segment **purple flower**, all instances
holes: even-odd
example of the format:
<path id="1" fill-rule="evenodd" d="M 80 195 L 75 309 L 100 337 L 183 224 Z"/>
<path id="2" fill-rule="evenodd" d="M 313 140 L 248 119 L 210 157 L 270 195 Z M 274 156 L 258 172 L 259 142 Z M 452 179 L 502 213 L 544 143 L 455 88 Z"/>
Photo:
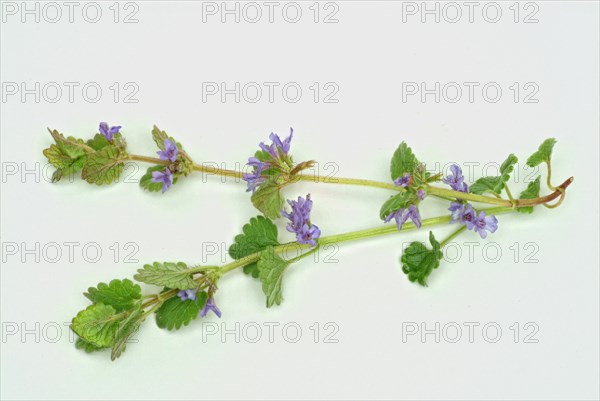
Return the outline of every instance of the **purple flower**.
<path id="1" fill-rule="evenodd" d="M 165 172 L 157 171 L 153 171 L 152 173 L 152 177 L 151 182 L 160 183 L 162 182 L 163 186 L 162 189 L 162 193 L 165 193 L 171 186 L 173 182 L 173 175 L 169 169 L 165 167 Z"/>
<path id="2" fill-rule="evenodd" d="M 480 211 L 478 214 L 471 204 L 465 204 L 456 202 L 452 202 L 450 207 L 448 210 L 452 212 L 452 219 L 449 223 L 454 223 L 458 221 L 462 224 L 466 225 L 467 229 L 480 233 L 481 238 L 486 238 L 487 234 L 486 230 L 494 233 L 498 227 L 498 222 L 495 216 L 486 216 L 485 211 Z"/>
<path id="3" fill-rule="evenodd" d="M 296 237 L 299 244 L 308 244 L 313 247 L 316 246 L 316 239 L 320 237 L 321 232 L 317 225 L 313 225 L 309 226 L 308 224 L 304 224 L 301 231 L 297 233 Z"/>
<path id="4" fill-rule="evenodd" d="M 424 200 L 426 194 L 425 190 L 421 189 L 417 190 L 417 195 L 420 200 Z"/>
<path id="5" fill-rule="evenodd" d="M 200 316 L 205 318 L 209 311 L 213 311 L 213 312 L 217 317 L 221 318 L 222 314 L 218 307 L 217 307 L 215 303 L 212 294 L 208 299 L 204 307 L 200 312 Z"/>
<path id="6" fill-rule="evenodd" d="M 197 289 L 189 289 L 185 290 L 180 290 L 177 295 L 183 301 L 189 300 L 196 301 L 196 297 Z"/>
<path id="7" fill-rule="evenodd" d="M 405 222 L 408 218 L 410 218 L 416 227 L 419 228 L 421 227 L 421 220 L 420 215 L 416 206 L 411 204 L 408 208 L 403 218 Z"/>
<path id="8" fill-rule="evenodd" d="M 317 226 L 310 223 L 310 214 L 312 207 L 312 201 L 310 198 L 310 193 L 304 198 L 299 196 L 297 201 L 293 200 L 288 200 L 288 203 L 291 207 L 291 212 L 289 213 L 284 210 L 280 211 L 283 216 L 290 220 L 287 226 L 287 230 L 296 234 L 297 241 L 301 244 L 308 244 L 312 246 L 316 246 L 316 239 L 320 237 L 321 232 Z"/>
<path id="9" fill-rule="evenodd" d="M 465 205 L 462 203 L 455 202 L 451 202 L 451 204 L 448 210 L 451 211 L 452 218 L 450 222 L 450 223 L 454 223 L 459 220 L 460 220 L 462 214 L 464 210 Z"/>
<path id="10" fill-rule="evenodd" d="M 290 205 L 292 210 L 291 213 L 288 213 L 284 210 L 280 211 L 282 215 L 290 220 L 287 226 L 288 232 L 298 232 L 302 230 L 303 226 L 310 218 L 310 214 L 312 207 L 312 201 L 309 194 L 307 194 L 306 198 L 299 196 L 297 201 L 293 200 L 288 200 L 288 204 Z"/>
<path id="11" fill-rule="evenodd" d="M 243 178 L 247 183 L 247 192 L 250 191 L 254 192 L 259 185 L 266 181 L 266 177 L 262 177 L 262 172 L 270 167 L 270 163 L 260 161 L 257 157 L 249 157 L 247 165 L 253 167 L 254 169 L 252 173 L 244 173 Z"/>
<path id="12" fill-rule="evenodd" d="M 474 222 L 477 216 L 477 212 L 473 208 L 471 204 L 467 204 L 465 208 L 463 210 L 459 217 L 462 224 L 466 224 L 468 230 L 474 229 L 473 228 Z"/>
<path id="13" fill-rule="evenodd" d="M 113 135 L 119 133 L 121 126 L 113 126 L 109 128 L 109 124 L 105 122 L 101 122 L 99 125 L 99 131 L 108 141 L 112 141 L 113 139 Z"/>
<path id="14" fill-rule="evenodd" d="M 177 145 L 170 140 L 169 139 L 165 139 L 164 141 L 164 145 L 165 149 L 157 152 L 161 160 L 170 160 L 171 162 L 175 162 L 178 154 L 178 149 Z"/>
<path id="15" fill-rule="evenodd" d="M 458 165 L 455 164 L 450 167 L 452 173 L 446 177 L 442 179 L 443 182 L 451 186 L 453 190 L 463 192 L 468 192 L 468 185 L 464 181 L 464 176 L 462 175 L 462 171 Z"/>
<path id="16" fill-rule="evenodd" d="M 386 223 L 394 219 L 396 222 L 398 230 L 401 230 L 404 223 L 410 218 L 416 227 L 419 228 L 421 227 L 421 220 L 420 215 L 416 206 L 411 204 L 407 209 L 402 208 L 397 211 L 390 213 L 385 219 Z"/>
<path id="17" fill-rule="evenodd" d="M 270 154 L 274 160 L 279 159 L 280 155 L 287 156 L 290 149 L 290 145 L 293 135 L 293 128 L 290 128 L 290 134 L 287 138 L 282 141 L 278 135 L 274 133 L 270 133 L 269 139 L 273 142 L 269 145 L 265 145 L 262 141 L 259 146 L 262 150 Z"/>
<path id="18" fill-rule="evenodd" d="M 405 188 L 410 185 L 412 181 L 412 177 L 410 173 L 405 173 L 404 175 L 399 177 L 393 181 L 395 185 L 396 186 L 400 186 L 403 188 Z"/>
<path id="19" fill-rule="evenodd" d="M 497 230 L 498 226 L 498 219 L 494 216 L 486 216 L 485 211 L 480 211 L 479 214 L 472 223 L 472 227 L 474 231 L 479 233 L 482 239 L 486 238 L 487 234 L 486 230 L 493 233 Z"/>

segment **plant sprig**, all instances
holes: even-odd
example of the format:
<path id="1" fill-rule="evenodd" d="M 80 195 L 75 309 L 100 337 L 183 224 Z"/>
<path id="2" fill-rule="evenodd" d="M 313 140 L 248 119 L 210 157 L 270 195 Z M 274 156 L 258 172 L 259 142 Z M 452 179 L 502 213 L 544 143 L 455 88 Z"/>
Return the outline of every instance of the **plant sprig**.
<path id="1" fill-rule="evenodd" d="M 128 279 L 116 280 L 90 287 L 85 295 L 92 303 L 74 317 L 70 328 L 78 335 L 76 347 L 89 353 L 111 348 L 111 359 L 116 359 L 125 351 L 128 341 L 138 330 L 149 315 L 154 314 L 158 327 L 178 331 L 199 317 L 206 317 L 211 312 L 221 318 L 221 312 L 216 303 L 219 282 L 224 275 L 238 269 L 259 281 L 268 308 L 283 303 L 284 277 L 289 266 L 304 259 L 324 246 L 454 223 L 458 227 L 441 242 L 429 231 L 429 245 L 416 241 L 409 244 L 400 257 L 402 270 L 410 281 L 426 286 L 433 271 L 439 268 L 445 246 L 457 236 L 469 231 L 475 232 L 483 239 L 498 229 L 497 215 L 509 213 L 531 214 L 536 206 L 556 207 L 564 201 L 572 177 L 555 187 L 551 182 L 551 155 L 556 141 L 552 138 L 545 141 L 526 161 L 531 168 L 543 163 L 548 167 L 546 183 L 550 193 L 541 196 L 541 176 L 537 176 L 515 199 L 508 185 L 518 158 L 511 153 L 500 166 L 498 176 L 481 177 L 469 186 L 458 165 L 451 166 L 449 175 L 431 174 L 406 143 L 402 142 L 394 152 L 390 165 L 390 182 L 345 178 L 320 178 L 302 173 L 314 164 L 312 160 L 295 163 L 290 153 L 292 133 L 282 141 L 276 134 L 270 134 L 271 144 L 260 143 L 260 149 L 248 161 L 250 173 L 205 166 L 194 163 L 181 144 L 164 131 L 154 127 L 152 137 L 158 148 L 158 158 L 130 154 L 119 128 L 102 123 L 97 134 L 87 141 L 49 130 L 55 142 L 43 153 L 56 168 L 53 180 L 81 171 L 82 178 L 91 183 L 103 185 L 116 181 L 123 170 L 123 164 L 127 159 L 153 164 L 139 182 L 142 187 L 151 192 L 166 191 L 181 178 L 196 171 L 243 179 L 252 193 L 251 202 L 264 214 L 250 219 L 229 249 L 230 262 L 221 266 L 189 266 L 183 262 L 156 262 L 144 265 L 133 278 L 137 282 L 159 287 L 155 293 L 143 295 L 140 285 Z M 281 189 L 300 180 L 375 187 L 393 191 L 379 209 L 379 216 L 387 225 L 321 237 L 321 229 L 311 221 L 313 201 L 309 195 L 285 202 Z M 446 215 L 421 219 L 420 204 L 432 197 L 450 203 Z M 295 241 L 282 242 L 273 220 L 281 216 L 287 219 L 287 231 L 295 235 Z M 474 204 L 489 204 L 493 207 L 480 208 Z"/>

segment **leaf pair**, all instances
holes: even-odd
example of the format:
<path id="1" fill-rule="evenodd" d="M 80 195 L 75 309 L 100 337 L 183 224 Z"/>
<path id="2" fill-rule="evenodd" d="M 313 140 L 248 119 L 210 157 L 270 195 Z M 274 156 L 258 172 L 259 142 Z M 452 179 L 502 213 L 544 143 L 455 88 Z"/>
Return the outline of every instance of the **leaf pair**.
<path id="1" fill-rule="evenodd" d="M 262 216 L 258 216 L 250 219 L 249 223 L 245 224 L 243 228 L 243 232 L 235 237 L 234 244 L 229 248 L 229 253 L 232 258 L 238 260 L 253 254 L 260 252 L 260 256 L 258 261 L 247 264 L 244 268 L 244 272 L 249 275 L 260 280 L 262 284 L 262 289 L 267 298 L 267 307 L 281 304 L 283 299 L 282 290 L 282 286 L 283 274 L 291 262 L 282 259 L 275 251 L 275 246 L 279 245 L 277 228 L 272 221 Z"/>
<path id="2" fill-rule="evenodd" d="M 128 158 L 125 141 L 119 133 L 115 134 L 111 143 L 102 134 L 96 134 L 94 138 L 85 142 L 81 139 L 65 136 L 56 130 L 48 130 L 56 142 L 42 152 L 48 160 L 57 170 L 53 173 L 52 182 L 58 181 L 64 176 L 72 175 L 80 171 L 83 179 L 90 183 L 94 183 L 98 185 L 109 184 L 118 180 L 124 169 L 124 163 Z"/>
<path id="3" fill-rule="evenodd" d="M 97 287 L 90 287 L 84 295 L 92 301 L 92 305 L 81 311 L 77 315 L 72 321 L 71 328 L 79 337 L 76 342 L 76 347 L 87 352 L 91 352 L 107 348 L 112 348 L 111 359 L 116 359 L 124 352 L 127 342 L 138 330 L 144 318 L 141 306 L 141 288 L 128 279 L 122 280 L 112 280 L 109 284 L 99 283 Z"/>
<path id="4" fill-rule="evenodd" d="M 410 173 L 410 184 L 398 194 L 393 195 L 386 200 L 380 209 L 380 217 L 383 221 L 390 214 L 406 208 L 412 204 L 416 205 L 420 202 L 416 192 L 417 187 L 439 178 L 438 176 L 432 177 L 429 172 L 425 171 L 424 165 L 420 163 L 410 147 L 403 141 L 393 154 L 390 165 L 390 174 L 393 181 Z"/>
<path id="5" fill-rule="evenodd" d="M 509 179 L 511 174 L 514 170 L 514 166 L 518 160 L 513 153 L 500 165 L 500 176 L 490 177 L 483 177 L 477 180 L 470 188 L 470 192 L 476 194 L 482 194 L 487 192 L 499 195 Z M 542 143 L 536 152 L 531 155 L 526 162 L 529 167 L 535 167 L 543 162 L 550 164 L 553 147 L 557 141 L 553 138 L 549 138 Z M 529 183 L 527 188 L 521 192 L 519 199 L 533 199 L 539 197 L 540 189 L 540 175 L 535 180 Z M 531 206 L 517 209 L 522 213 L 532 213 L 534 208 Z"/>
<path id="6" fill-rule="evenodd" d="M 261 251 L 267 247 L 279 245 L 278 238 L 278 230 L 274 223 L 270 220 L 262 216 L 258 216 L 250 219 L 249 223 L 245 224 L 242 229 L 242 234 L 237 235 L 234 240 L 234 244 L 229 249 L 229 254 L 233 259 L 238 260 L 250 255 Z M 257 262 L 252 262 L 243 267 L 244 273 L 251 275 L 255 278 L 259 278 L 259 272 L 257 266 Z"/>
<path id="7" fill-rule="evenodd" d="M 157 165 L 149 167 L 141 178 L 139 183 L 142 188 L 150 192 L 158 192 L 162 191 L 163 186 L 162 182 L 152 182 L 153 177 L 152 173 L 156 171 L 164 172 L 168 167 L 173 176 L 173 180 L 172 184 L 176 184 L 181 175 L 188 176 L 194 169 L 194 164 L 192 160 L 183 148 L 182 144 L 178 142 L 164 131 L 160 130 L 157 126 L 153 126 L 152 137 L 157 146 L 161 151 L 165 149 L 165 140 L 168 140 L 177 146 L 177 158 L 175 162 L 170 162 L 168 166 L 162 165 Z"/>

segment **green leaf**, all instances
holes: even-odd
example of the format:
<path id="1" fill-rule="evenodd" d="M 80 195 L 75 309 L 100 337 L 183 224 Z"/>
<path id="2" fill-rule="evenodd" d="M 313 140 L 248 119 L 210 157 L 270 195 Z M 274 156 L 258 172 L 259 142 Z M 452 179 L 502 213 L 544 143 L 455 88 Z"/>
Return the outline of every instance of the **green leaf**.
<path id="1" fill-rule="evenodd" d="M 95 134 L 94 138 L 87 141 L 87 145 L 89 146 L 96 151 L 98 151 L 105 147 L 110 145 L 110 143 L 106 138 L 104 135 L 98 133 L 96 134 Z"/>
<path id="2" fill-rule="evenodd" d="M 394 180 L 402 176 L 407 172 L 413 174 L 416 170 L 419 163 L 416 157 L 413 153 L 411 148 L 403 141 L 398 147 L 394 153 L 391 162 L 391 179 Z"/>
<path id="3" fill-rule="evenodd" d="M 530 156 L 527 161 L 527 165 L 531 167 L 535 167 L 543 162 L 550 162 L 553 148 L 556 142 L 555 138 L 549 138 L 544 141 L 539 147 L 537 151 Z"/>
<path id="4" fill-rule="evenodd" d="M 229 254 L 232 258 L 237 260 L 254 253 L 258 252 L 271 245 L 274 246 L 279 244 L 277 239 L 278 233 L 276 225 L 270 220 L 261 215 L 250 219 L 248 223 L 243 226 L 242 230 L 242 234 L 237 235 L 234 240 L 235 243 L 229 248 Z"/>
<path id="5" fill-rule="evenodd" d="M 136 303 L 141 299 L 141 287 L 128 279 L 120 280 L 116 279 L 111 281 L 108 285 L 104 283 L 99 283 L 97 287 L 90 287 L 84 295 L 94 303 L 100 303 L 114 307 L 117 313 L 129 309 L 133 308 Z"/>
<path id="6" fill-rule="evenodd" d="M 541 176 L 538 176 L 535 180 L 529 183 L 527 188 L 521 192 L 519 199 L 533 199 L 539 197 L 540 189 L 540 180 Z M 521 213 L 530 214 L 533 212 L 534 208 L 533 206 L 529 206 L 525 207 L 521 207 L 516 210 Z"/>
<path id="7" fill-rule="evenodd" d="M 58 182 L 64 176 L 72 176 L 83 168 L 85 163 L 86 157 L 85 155 L 76 159 L 64 160 L 60 163 L 64 166 L 56 169 L 53 173 L 51 180 L 53 182 Z M 48 150 L 47 148 L 44 154 L 46 155 L 50 163 L 56 166 L 57 157 L 61 157 L 56 155 L 55 149 L 51 148 L 56 146 L 53 145 Z"/>
<path id="8" fill-rule="evenodd" d="M 482 194 L 488 192 L 496 194 L 500 194 L 514 169 L 514 165 L 517 163 L 518 159 L 514 154 L 510 154 L 507 158 L 501 165 L 499 170 L 500 172 L 500 176 L 494 176 L 482 177 L 477 180 L 470 186 L 469 191 L 474 194 Z"/>
<path id="9" fill-rule="evenodd" d="M 146 174 L 143 175 L 140 180 L 140 186 L 146 190 L 152 192 L 161 192 L 163 186 L 162 182 L 152 182 L 152 172 L 157 171 L 164 171 L 165 166 L 158 165 L 156 166 L 152 166 L 148 168 Z"/>
<path id="10" fill-rule="evenodd" d="M 229 248 L 229 253 L 232 258 L 237 260 L 249 255 L 260 251 L 264 249 L 268 246 L 275 246 L 279 244 L 277 239 L 278 234 L 276 225 L 270 220 L 261 215 L 250 219 L 249 223 L 245 224 L 242 230 L 244 232 L 236 236 L 234 240 L 235 243 Z M 243 267 L 244 273 L 250 275 L 255 278 L 259 277 L 257 262 L 252 262 Z"/>
<path id="11" fill-rule="evenodd" d="M 380 217 L 383 221 L 391 213 L 399 210 L 399 209 L 408 207 L 408 205 L 413 204 L 417 201 L 418 197 L 414 191 L 407 190 L 397 194 L 390 197 L 382 206 L 380 210 Z"/>
<path id="12" fill-rule="evenodd" d="M 192 160 L 183 148 L 182 144 L 178 142 L 172 137 L 168 135 L 165 131 L 160 130 L 157 126 L 153 126 L 152 135 L 154 141 L 159 149 L 163 150 L 165 149 L 164 142 L 167 138 L 176 145 L 178 149 L 178 154 L 177 159 L 175 165 L 171 167 L 171 171 L 176 175 L 175 180 L 181 174 L 188 176 L 194 169 L 194 164 Z"/>
<path id="13" fill-rule="evenodd" d="M 482 194 L 488 192 L 499 194 L 503 186 L 502 176 L 497 176 L 491 177 L 482 177 L 477 180 L 470 186 L 469 191 L 474 194 Z"/>
<path id="14" fill-rule="evenodd" d="M 261 255 L 257 265 L 260 280 L 262 283 L 262 289 L 267 298 L 267 307 L 271 307 L 275 304 L 280 305 L 283 299 L 282 290 L 282 284 L 283 274 L 289 265 L 290 262 L 283 259 L 275 253 L 273 246 L 269 246 L 261 252 Z"/>
<path id="15" fill-rule="evenodd" d="M 174 143 L 181 149 L 181 145 L 172 137 L 169 136 L 166 132 L 161 130 L 155 125 L 153 126 L 152 135 L 153 139 L 157 146 L 160 150 L 164 150 L 165 148 L 164 143 L 165 139 L 169 139 L 170 141 Z"/>
<path id="16" fill-rule="evenodd" d="M 252 276 L 254 278 L 259 278 L 258 262 L 254 262 L 250 263 L 243 267 L 243 270 L 244 274 Z"/>
<path id="17" fill-rule="evenodd" d="M 178 297 L 176 296 L 165 301 L 156 311 L 156 319 L 157 325 L 161 328 L 165 328 L 169 330 L 180 329 L 182 325 L 187 326 L 192 320 L 196 319 L 199 313 L 206 303 L 208 299 L 208 294 L 204 291 L 196 293 L 196 301 L 190 300 L 183 301 Z"/>
<path id="18" fill-rule="evenodd" d="M 432 232 L 430 230 L 429 239 L 432 246 L 431 250 L 427 248 L 425 244 L 416 241 L 411 243 L 405 250 L 401 258 L 402 268 L 403 271 L 408 277 L 411 282 L 417 282 L 425 287 L 427 285 L 426 281 L 433 269 L 439 268 L 439 262 L 443 256 L 439 243 L 435 238 Z"/>
<path id="19" fill-rule="evenodd" d="M 89 343 L 78 337 L 75 343 L 75 347 L 84 351 L 87 353 L 90 353 L 104 349 L 106 347 L 99 347 L 93 344 Z"/>
<path id="20" fill-rule="evenodd" d="M 71 166 L 75 161 L 81 159 L 86 153 L 82 149 L 77 147 L 69 148 L 69 146 L 62 143 L 52 144 L 48 149 L 44 149 L 43 153 L 47 158 L 49 163 L 58 168 L 66 168 Z"/>
<path id="21" fill-rule="evenodd" d="M 138 304 L 136 309 L 125 319 L 120 323 L 115 334 L 115 339 L 111 353 L 111 360 L 117 359 L 125 351 L 128 340 L 138 331 L 142 323 L 145 319 L 143 311 L 141 308 L 141 304 Z"/>
<path id="22" fill-rule="evenodd" d="M 274 219 L 278 218 L 284 203 L 284 198 L 280 192 L 280 186 L 273 180 L 269 180 L 260 185 L 251 197 L 251 201 L 256 208 L 264 214 L 267 218 Z"/>
<path id="23" fill-rule="evenodd" d="M 192 274 L 186 264 L 182 262 L 175 263 L 171 262 L 163 262 L 165 263 L 154 262 L 152 265 L 148 264 L 144 265 L 143 269 L 138 269 L 138 274 L 134 275 L 134 279 L 138 281 L 150 284 L 183 290 L 188 289 L 195 288 L 199 285 L 193 280 Z"/>
<path id="24" fill-rule="evenodd" d="M 510 154 L 500 167 L 500 174 L 502 178 L 502 182 L 503 184 L 509 180 L 510 179 L 510 175 L 513 171 L 514 169 L 514 165 L 518 162 L 518 158 L 513 154 Z"/>
<path id="25" fill-rule="evenodd" d="M 67 137 L 60 133 L 56 130 L 52 130 L 48 129 L 48 130 L 55 141 L 56 145 L 65 156 L 70 158 L 75 159 L 87 153 L 93 152 L 93 149 L 86 145 L 83 140 L 71 136 Z"/>
<path id="26" fill-rule="evenodd" d="M 52 131 L 49 130 L 56 143 L 43 151 L 43 154 L 52 165 L 57 168 L 52 177 L 52 182 L 58 181 L 64 176 L 72 175 L 78 172 L 84 165 L 87 153 L 94 150 L 85 145 L 83 140 L 72 137 L 65 137 L 56 130 Z"/>
<path id="27" fill-rule="evenodd" d="M 118 147 L 111 145 L 112 146 L 107 146 L 96 152 L 88 155 L 82 171 L 82 178 L 90 183 L 94 183 L 98 185 L 109 184 L 116 181 L 122 173 L 124 169 L 124 162 L 129 159 L 127 153 Z"/>
<path id="28" fill-rule="evenodd" d="M 114 341 L 115 333 L 119 324 L 119 319 L 116 315 L 116 311 L 112 306 L 99 303 L 90 306 L 84 310 L 80 311 L 72 321 L 71 328 L 75 333 L 85 341 L 97 347 L 110 347 Z"/>

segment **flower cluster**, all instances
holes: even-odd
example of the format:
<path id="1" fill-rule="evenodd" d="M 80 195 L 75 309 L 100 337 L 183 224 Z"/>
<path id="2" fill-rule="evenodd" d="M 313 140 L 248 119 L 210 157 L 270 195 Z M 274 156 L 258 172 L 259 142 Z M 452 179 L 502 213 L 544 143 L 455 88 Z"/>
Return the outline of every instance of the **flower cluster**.
<path id="1" fill-rule="evenodd" d="M 178 154 L 179 152 L 177 145 L 169 139 L 165 139 L 164 142 L 164 150 L 157 151 L 158 156 L 159 155 L 160 160 L 175 162 Z"/>
<path id="2" fill-rule="evenodd" d="M 452 219 L 449 223 L 454 223 L 458 222 L 461 224 L 465 224 L 468 230 L 472 230 L 478 233 L 481 237 L 483 239 L 487 237 L 487 231 L 494 233 L 498 227 L 498 219 L 494 216 L 486 216 L 485 211 L 480 211 L 478 214 L 471 204 L 465 203 L 452 202 L 448 210 L 452 212 Z"/>
<path id="3" fill-rule="evenodd" d="M 264 171 L 273 167 L 281 167 L 291 163 L 289 152 L 294 129 L 290 128 L 290 135 L 283 140 L 275 133 L 270 134 L 269 138 L 272 142 L 269 146 L 262 142 L 258 145 L 269 160 L 261 160 L 257 157 L 249 157 L 247 165 L 253 168 L 252 173 L 243 173 L 243 180 L 247 182 L 247 191 L 255 191 L 260 185 L 266 181 L 266 177 L 263 174 Z"/>
<path id="4" fill-rule="evenodd" d="M 320 236 L 321 232 L 318 227 L 310 222 L 310 214 L 312 207 L 312 201 L 309 193 L 306 198 L 298 197 L 298 201 L 291 200 L 287 200 L 292 209 L 290 213 L 287 213 L 284 209 L 280 213 L 290 221 L 287 226 L 287 230 L 296 234 L 297 241 L 301 244 L 308 244 L 312 246 L 316 246 L 316 241 Z"/>
<path id="5" fill-rule="evenodd" d="M 113 126 L 109 127 L 108 123 L 102 121 L 99 125 L 99 132 L 111 143 L 115 134 L 119 133 L 120 128 L 123 128 L 120 126 Z"/>
<path id="6" fill-rule="evenodd" d="M 406 208 L 402 208 L 386 216 L 385 221 L 387 223 L 394 219 L 396 222 L 399 231 L 401 230 L 404 223 L 410 218 L 416 227 L 419 228 L 421 227 L 421 218 L 418 210 L 415 205 L 411 204 Z"/>
<path id="7" fill-rule="evenodd" d="M 464 177 L 461 168 L 455 164 L 450 167 L 451 174 L 442 179 L 443 183 L 450 185 L 453 190 L 467 193 L 469 190 L 468 185 L 464 181 Z"/>
<path id="8" fill-rule="evenodd" d="M 274 133 L 270 133 L 269 139 L 273 142 L 268 146 L 262 142 L 258 145 L 262 150 L 268 153 L 274 159 L 272 160 L 277 160 L 283 157 L 288 155 L 290 148 L 291 142 L 293 135 L 293 128 L 290 128 L 290 134 L 287 138 L 282 141 L 278 135 Z"/>
<path id="9" fill-rule="evenodd" d="M 405 173 L 404 175 L 397 178 L 393 181 L 395 186 L 399 186 L 403 188 L 405 188 L 411 185 L 413 180 L 411 174 L 409 173 Z"/>
<path id="10" fill-rule="evenodd" d="M 174 176 L 172 172 L 167 166 L 164 171 L 153 171 L 151 181 L 157 183 L 162 183 L 162 192 L 163 194 L 170 189 L 172 185 L 174 180 Z M 164 150 L 157 151 L 158 156 L 161 160 L 166 161 L 175 162 L 179 153 L 179 149 L 175 143 L 168 139 L 164 139 Z"/>
<path id="11" fill-rule="evenodd" d="M 250 191 L 254 192 L 259 185 L 266 181 L 266 178 L 262 175 L 263 171 L 270 167 L 270 163 L 261 161 L 255 157 L 249 157 L 247 165 L 253 167 L 253 173 L 244 173 L 243 178 L 247 183 L 247 192 Z"/>
<path id="12" fill-rule="evenodd" d="M 213 311 L 213 312 L 217 317 L 221 318 L 222 314 L 218 307 L 217 307 L 215 303 L 213 294 L 211 292 L 209 297 L 203 309 L 199 313 L 201 317 L 206 317 L 209 311 Z M 198 289 L 189 289 L 185 290 L 180 290 L 177 295 L 183 301 L 189 300 L 196 301 L 196 297 Z"/>

